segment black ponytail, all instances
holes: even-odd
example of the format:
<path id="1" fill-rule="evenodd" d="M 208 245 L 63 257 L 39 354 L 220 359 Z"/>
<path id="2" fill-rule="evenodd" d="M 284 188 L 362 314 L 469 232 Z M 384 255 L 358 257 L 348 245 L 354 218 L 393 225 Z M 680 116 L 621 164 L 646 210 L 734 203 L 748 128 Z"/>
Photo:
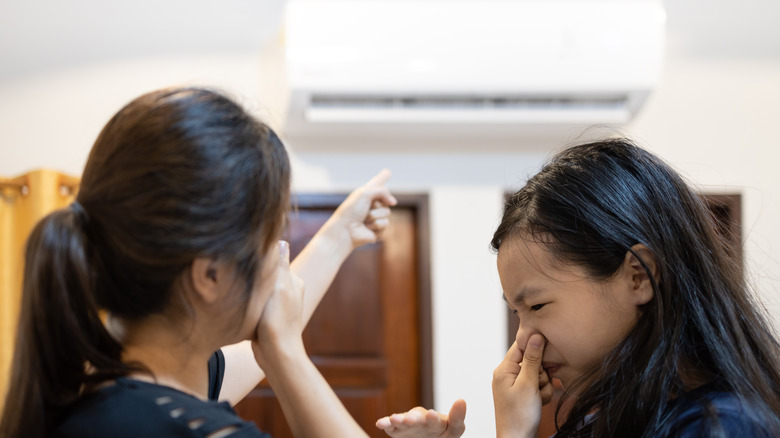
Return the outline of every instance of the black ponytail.
<path id="1" fill-rule="evenodd" d="M 43 436 L 59 410 L 77 398 L 86 386 L 93 382 L 109 378 L 108 374 L 119 375 L 127 373 L 127 366 L 120 362 L 121 347 L 108 333 L 101 320 L 94 298 L 94 280 L 84 228 L 87 222 L 86 213 L 77 206 L 52 212 L 37 224 L 27 241 L 22 299 L 11 379 L 0 427 L 0 436 L 4 438 Z"/>

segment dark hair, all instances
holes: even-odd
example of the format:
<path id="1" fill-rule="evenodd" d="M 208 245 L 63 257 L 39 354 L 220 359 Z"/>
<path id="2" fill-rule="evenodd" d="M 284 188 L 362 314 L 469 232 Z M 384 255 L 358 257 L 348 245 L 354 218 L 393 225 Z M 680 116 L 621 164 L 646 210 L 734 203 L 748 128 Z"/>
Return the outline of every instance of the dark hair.
<path id="1" fill-rule="evenodd" d="M 616 273 L 631 248 L 638 243 L 647 247 L 655 258 L 659 274 L 657 283 L 645 264 L 653 284 L 654 298 L 645 305 L 637 325 L 597 368 L 576 381 L 558 405 L 571 407 L 556 437 L 585 436 L 663 437 L 664 415 L 670 399 L 690 388 L 690 382 L 709 382 L 733 394 L 752 408 L 768 429 L 780 437 L 780 372 L 776 361 L 780 349 L 768 323 L 744 281 L 742 270 L 726 240 L 715 233 L 716 226 L 703 201 L 672 168 L 650 153 L 619 137 L 576 146 L 561 151 L 506 202 L 503 218 L 490 243 L 496 252 L 505 240 L 522 235 L 543 242 L 557 260 L 582 267 L 594 280 L 607 279 Z"/>
<path id="2" fill-rule="evenodd" d="M 83 174 L 76 202 L 71 208 L 55 211 L 39 222 L 27 241 L 22 302 L 11 381 L 0 426 L 1 437 L 44 436 L 61 409 L 79 397 L 84 388 L 139 368 L 121 362 L 122 347 L 107 331 L 98 313 L 102 308 L 122 319 L 135 320 L 157 313 L 189 311 L 179 292 L 183 275 L 197 257 L 209 257 L 233 263 L 244 288 L 235 305 L 239 311 L 250 298 L 256 270 L 266 250 L 280 237 L 289 196 L 290 165 L 282 142 L 270 128 L 255 119 L 232 100 L 216 92 L 199 88 L 166 89 L 143 95 L 125 106 L 109 121 L 95 141 Z"/>

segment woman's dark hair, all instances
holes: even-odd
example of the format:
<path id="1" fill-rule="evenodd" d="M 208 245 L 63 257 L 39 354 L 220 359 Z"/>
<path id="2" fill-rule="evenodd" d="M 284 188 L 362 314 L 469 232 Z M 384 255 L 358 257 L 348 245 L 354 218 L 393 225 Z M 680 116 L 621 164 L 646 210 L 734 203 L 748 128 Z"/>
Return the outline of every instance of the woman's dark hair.
<path id="1" fill-rule="evenodd" d="M 190 311 L 180 292 L 184 275 L 196 257 L 209 257 L 234 264 L 243 290 L 237 295 L 236 310 L 249 300 L 257 269 L 266 250 L 279 238 L 288 203 L 290 171 L 286 150 L 274 132 L 224 95 L 206 89 L 184 88 L 155 91 L 133 100 L 108 122 L 95 142 L 84 171 L 76 202 L 69 208 L 53 212 L 38 223 L 27 241 L 21 310 L 11 380 L 0 428 L 0 437 L 44 436 L 63 408 L 76 399 L 88 387 L 138 369 L 121 361 L 122 346 L 108 333 L 100 317 L 101 309 L 126 320 L 137 320 L 153 314 Z"/>
<path id="2" fill-rule="evenodd" d="M 634 244 L 643 244 L 653 254 L 658 270 L 658 282 L 642 261 L 653 284 L 654 298 L 644 306 L 636 327 L 598 366 L 571 386 L 557 408 L 566 405 L 568 413 L 555 438 L 579 436 L 664 437 L 670 400 L 704 381 L 733 394 L 752 408 L 773 436 L 780 436 L 780 373 L 777 362 L 780 349 L 771 328 L 747 286 L 740 266 L 726 240 L 716 233 L 716 225 L 702 199 L 666 163 L 625 139 L 608 139 L 563 149 L 506 202 L 503 218 L 490 244 L 497 252 L 504 241 L 521 236 L 543 242 L 557 260 L 582 267 L 594 280 L 606 280 L 615 274 Z M 718 429 L 717 419 L 712 420 L 713 431 Z"/>

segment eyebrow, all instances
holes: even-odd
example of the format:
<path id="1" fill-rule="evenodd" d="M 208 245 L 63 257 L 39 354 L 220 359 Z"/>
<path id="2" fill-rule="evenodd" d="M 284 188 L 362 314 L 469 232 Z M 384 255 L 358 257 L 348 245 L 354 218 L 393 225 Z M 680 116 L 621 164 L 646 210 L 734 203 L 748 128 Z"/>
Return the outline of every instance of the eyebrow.
<path id="1" fill-rule="evenodd" d="M 515 295 L 511 304 L 507 299 L 505 294 L 502 294 L 502 298 L 510 305 L 523 303 L 534 297 L 542 292 L 542 290 L 538 288 L 534 287 L 523 287 L 518 294 Z"/>

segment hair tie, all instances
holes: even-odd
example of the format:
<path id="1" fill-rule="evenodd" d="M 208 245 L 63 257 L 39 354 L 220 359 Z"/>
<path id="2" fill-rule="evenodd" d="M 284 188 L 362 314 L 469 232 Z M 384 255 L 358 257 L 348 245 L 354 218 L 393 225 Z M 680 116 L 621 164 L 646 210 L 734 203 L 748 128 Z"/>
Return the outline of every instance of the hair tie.
<path id="1" fill-rule="evenodd" d="M 89 218 L 89 217 L 86 211 L 81 204 L 77 201 L 73 201 L 70 205 L 70 209 L 79 217 L 80 217 L 83 223 L 87 223 Z"/>

